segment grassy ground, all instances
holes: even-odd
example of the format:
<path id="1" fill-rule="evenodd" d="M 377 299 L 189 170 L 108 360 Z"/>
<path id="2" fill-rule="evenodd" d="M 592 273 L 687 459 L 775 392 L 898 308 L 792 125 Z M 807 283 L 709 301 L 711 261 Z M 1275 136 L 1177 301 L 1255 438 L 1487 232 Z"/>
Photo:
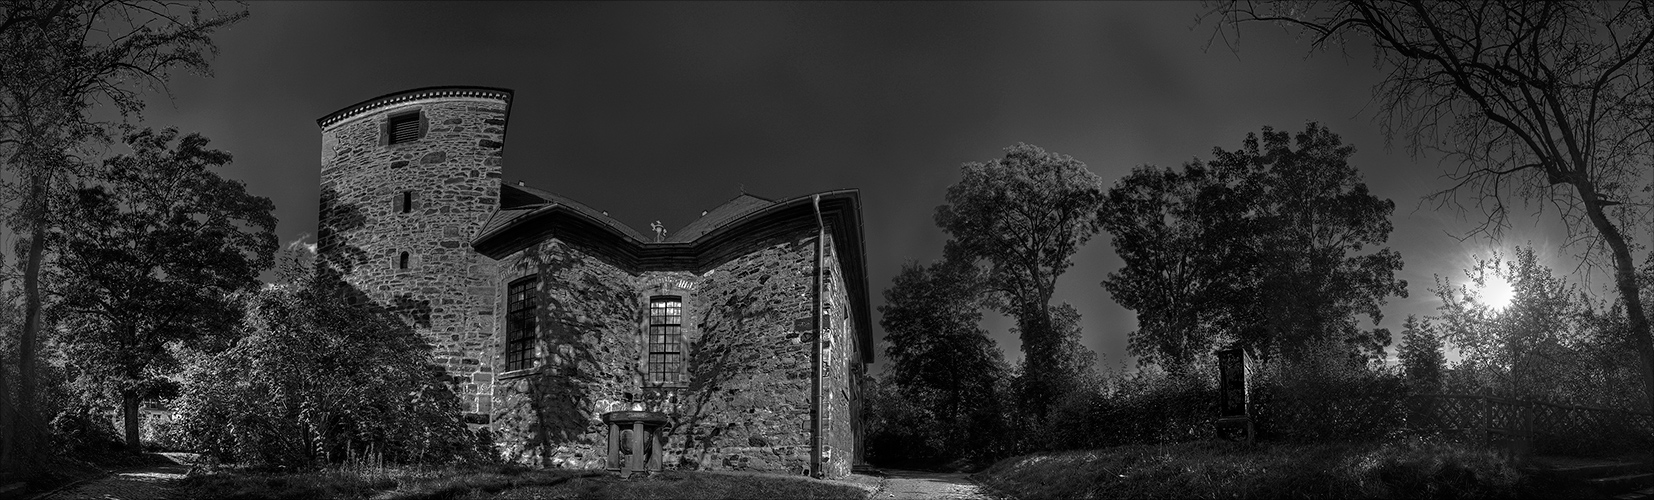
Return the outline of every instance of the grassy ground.
<path id="1" fill-rule="evenodd" d="M 768 475 L 703 472 L 663 472 L 651 477 L 627 480 L 599 471 L 555 470 L 497 467 L 484 469 L 435 471 L 385 469 L 369 470 L 339 470 L 304 473 L 231 474 L 223 473 L 190 477 L 180 482 L 177 489 L 180 498 L 195 500 L 217 499 L 236 500 L 342 499 L 411 500 L 482 499 L 538 499 L 571 498 L 602 500 L 661 499 L 784 499 L 863 500 L 866 492 L 855 487 L 802 478 Z"/>
<path id="2" fill-rule="evenodd" d="M 1176 444 L 1128 446 L 1099 450 L 1030 455 L 1006 459 L 973 477 L 992 489 L 1021 499 L 1068 498 L 1144 499 L 1155 498 L 1347 498 L 1351 499 L 1450 498 L 1514 498 L 1545 497 L 1508 462 L 1494 454 L 1454 445 L 1410 443 L 1362 444 L 1261 444 L 1251 447 L 1229 442 L 1201 442 Z"/>

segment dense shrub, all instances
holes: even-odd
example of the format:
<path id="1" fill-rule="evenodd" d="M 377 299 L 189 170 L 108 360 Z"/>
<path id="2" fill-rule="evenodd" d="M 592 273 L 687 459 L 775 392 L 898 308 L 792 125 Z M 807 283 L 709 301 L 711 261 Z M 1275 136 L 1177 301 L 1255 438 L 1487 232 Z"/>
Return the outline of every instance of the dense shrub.
<path id="1" fill-rule="evenodd" d="M 353 455 L 375 455 L 390 463 L 444 463 L 477 457 L 477 443 L 460 418 L 458 403 L 441 368 L 430 364 L 430 347 L 395 314 L 364 299 L 355 289 L 323 273 L 302 273 L 298 278 L 267 286 L 251 298 L 239 338 L 224 351 L 202 357 L 186 371 L 186 384 L 177 404 L 179 426 L 193 448 L 226 462 L 299 466 L 338 463 Z"/>
<path id="2" fill-rule="evenodd" d="M 1073 391 L 1057 404 L 1050 418 L 1039 433 L 1038 449 L 1047 450 L 1089 449 L 1127 444 L 1176 442 L 1212 438 L 1213 431 L 1210 421 L 1217 413 L 1217 395 L 1214 378 L 1167 373 L 1151 366 L 1130 374 L 1117 372 L 1102 382 Z"/>

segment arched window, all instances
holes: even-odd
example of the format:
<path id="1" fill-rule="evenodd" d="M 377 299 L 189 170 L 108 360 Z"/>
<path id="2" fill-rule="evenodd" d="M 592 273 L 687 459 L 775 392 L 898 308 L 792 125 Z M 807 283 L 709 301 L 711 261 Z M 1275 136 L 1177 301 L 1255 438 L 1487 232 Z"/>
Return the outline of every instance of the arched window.
<path id="1" fill-rule="evenodd" d="M 650 298 L 649 320 L 648 329 L 646 333 L 647 347 L 646 371 L 648 384 L 677 386 L 686 383 L 682 363 L 682 298 L 675 296 L 656 296 Z"/>
<path id="2" fill-rule="evenodd" d="M 410 261 L 410 253 L 405 251 L 400 253 L 398 260 L 398 269 L 408 269 Z"/>

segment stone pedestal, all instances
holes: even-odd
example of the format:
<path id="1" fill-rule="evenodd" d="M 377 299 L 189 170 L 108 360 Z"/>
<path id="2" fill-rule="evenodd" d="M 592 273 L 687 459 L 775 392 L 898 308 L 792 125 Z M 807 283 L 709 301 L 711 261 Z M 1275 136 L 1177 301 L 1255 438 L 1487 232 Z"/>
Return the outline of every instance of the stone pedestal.
<path id="1" fill-rule="evenodd" d="M 659 472 L 662 468 L 662 440 L 661 432 L 669 423 L 669 419 L 664 413 L 644 411 L 617 411 L 603 414 L 602 419 L 608 426 L 608 452 L 605 470 L 621 472 L 622 477 L 628 477 L 635 471 Z"/>

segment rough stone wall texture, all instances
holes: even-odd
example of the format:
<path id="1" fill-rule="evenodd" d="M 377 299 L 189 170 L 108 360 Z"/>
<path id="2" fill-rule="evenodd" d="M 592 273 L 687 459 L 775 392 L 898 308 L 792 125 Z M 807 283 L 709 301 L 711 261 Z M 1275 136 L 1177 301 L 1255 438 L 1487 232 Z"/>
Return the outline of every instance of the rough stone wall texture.
<path id="1" fill-rule="evenodd" d="M 855 457 L 857 442 L 857 407 L 854 403 L 861 397 L 855 368 L 861 364 L 860 353 L 856 350 L 853 318 L 842 269 L 835 253 L 829 251 L 825 264 L 827 275 L 826 286 L 828 329 L 826 337 L 829 341 L 824 350 L 825 377 L 823 381 L 826 415 L 823 425 L 827 430 L 824 438 L 823 471 L 829 477 L 842 477 L 849 474 Z M 831 236 L 827 240 L 831 249 Z"/>
<path id="2" fill-rule="evenodd" d="M 681 466 L 712 470 L 752 470 L 803 474 L 809 470 L 811 355 L 808 338 L 814 297 L 814 231 L 760 243 L 755 250 L 715 267 L 701 277 L 700 290 L 692 299 L 698 313 L 695 319 L 704 334 L 691 343 L 690 385 L 676 409 L 679 424 L 668 446 Z"/>
<path id="3" fill-rule="evenodd" d="M 553 239 L 500 259 L 497 289 L 529 275 L 537 279 L 535 368 L 502 374 L 494 392 L 493 421 L 497 439 L 509 460 L 540 465 L 579 468 L 601 467 L 606 453 L 606 430 L 599 417 L 604 412 L 621 409 L 614 403 L 637 391 L 638 325 L 643 313 L 637 304 L 635 286 L 638 276 Z M 503 368 L 505 298 L 500 296 L 496 339 L 492 348 L 492 363 Z"/>
<path id="4" fill-rule="evenodd" d="M 437 364 L 445 366 L 467 412 L 489 413 L 492 367 L 485 358 L 485 348 L 495 335 L 494 304 L 497 296 L 491 260 L 474 252 L 468 244 L 498 205 L 507 103 L 494 99 L 453 97 L 410 101 L 372 111 L 323 128 L 321 206 L 318 241 L 323 258 L 344 268 L 348 281 L 379 303 L 400 311 L 433 346 Z M 386 117 L 414 110 L 421 112 L 423 137 L 410 143 L 387 144 Z M 411 192 L 412 203 L 403 214 L 403 192 Z M 408 268 L 399 268 L 401 252 L 409 253 Z"/>
<path id="5" fill-rule="evenodd" d="M 539 340 L 535 351 L 542 364 L 529 371 L 503 374 L 494 394 L 494 426 L 508 457 L 515 461 L 565 467 L 600 467 L 606 451 L 606 430 L 600 414 L 633 406 L 670 413 L 675 423 L 665 447 L 664 463 L 683 468 L 804 473 L 809 470 L 810 446 L 811 318 L 815 269 L 814 230 L 755 244 L 755 249 L 697 276 L 687 272 L 627 272 L 578 248 L 551 239 L 502 259 L 496 288 L 530 274 L 540 278 Z M 855 444 L 850 426 L 854 345 L 845 292 L 835 259 L 828 259 L 832 277 L 826 297 L 831 322 L 826 391 L 830 395 L 826 441 L 833 451 L 825 471 L 834 478 L 848 474 Z M 641 359 L 648 301 L 659 294 L 683 297 L 688 383 L 680 387 L 644 388 Z M 494 346 L 497 367 L 503 346 Z"/>

